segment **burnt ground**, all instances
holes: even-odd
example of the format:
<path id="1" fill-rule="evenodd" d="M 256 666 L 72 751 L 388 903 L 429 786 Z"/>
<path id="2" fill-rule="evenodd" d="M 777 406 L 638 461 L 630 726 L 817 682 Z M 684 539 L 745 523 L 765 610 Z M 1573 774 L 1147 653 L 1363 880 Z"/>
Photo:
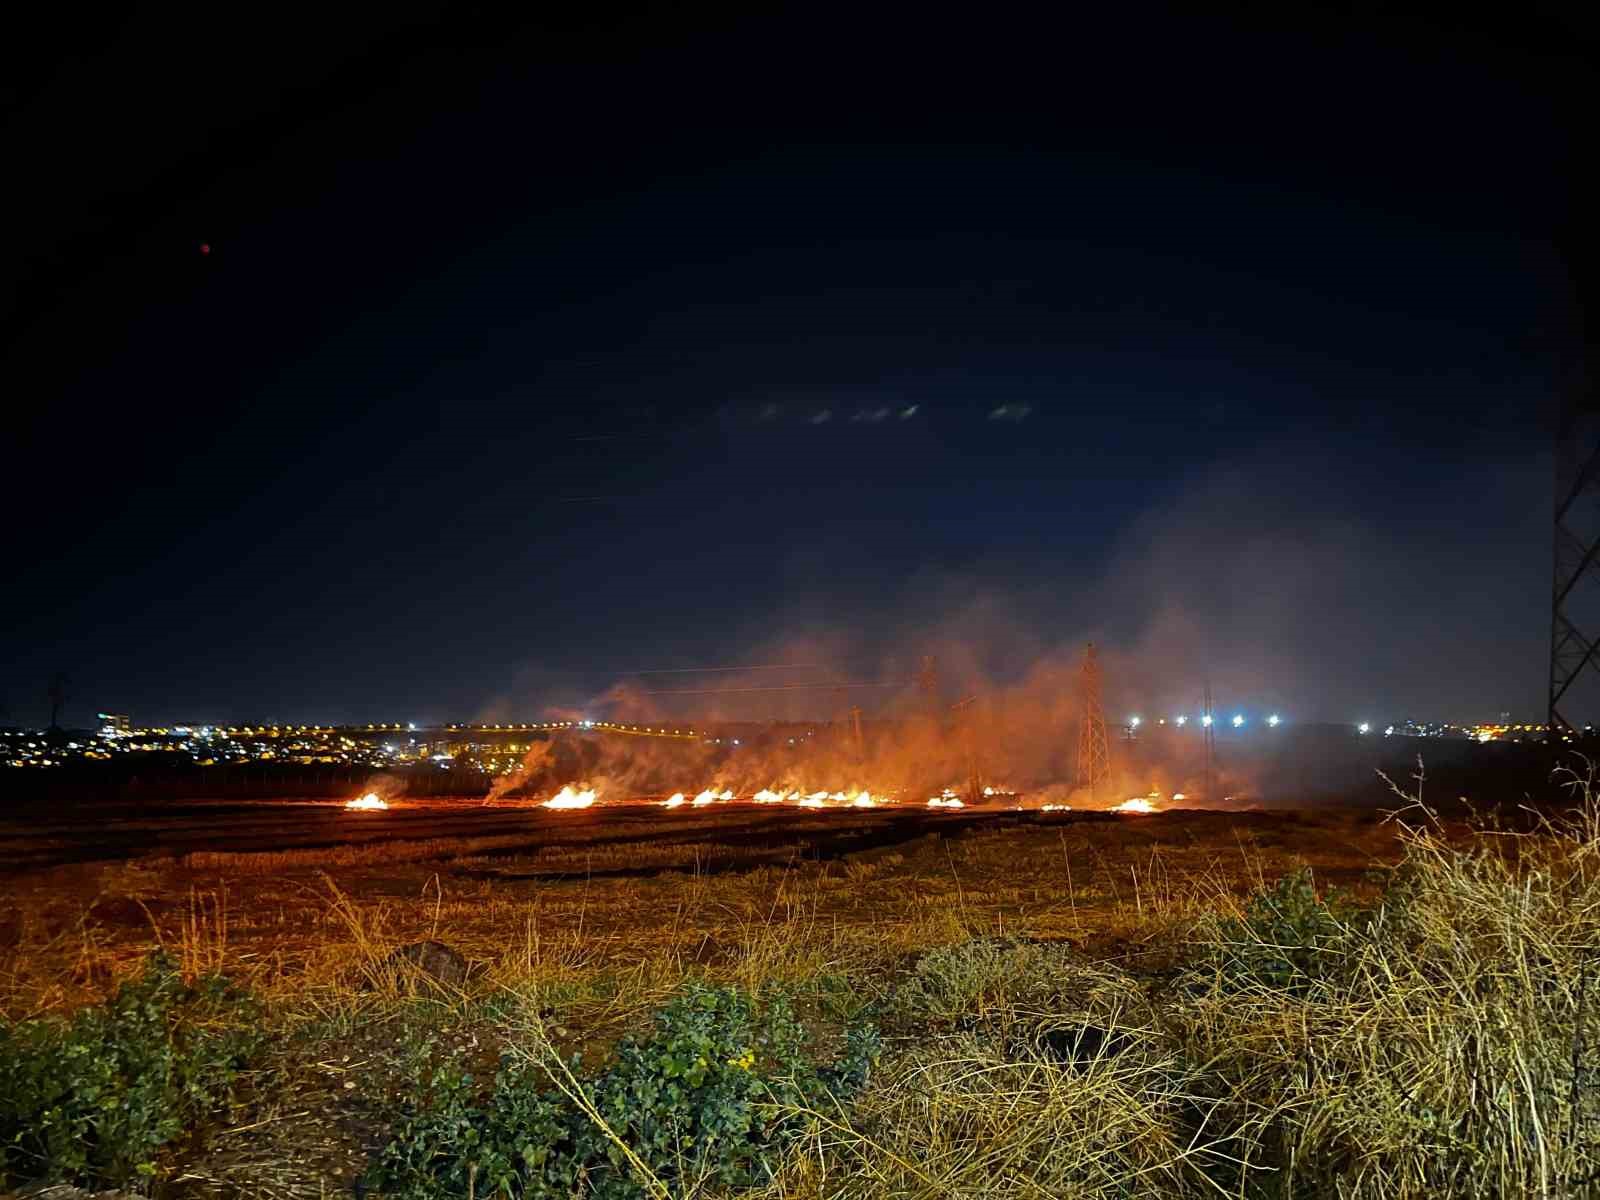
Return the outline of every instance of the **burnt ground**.
<path id="1" fill-rule="evenodd" d="M 1301 818 L 1296 812 L 1216 812 L 1177 810 L 1147 818 L 1088 811 L 1061 813 L 996 806 L 950 811 L 911 806 L 815 809 L 729 801 L 706 808 L 665 810 L 655 803 L 612 804 L 577 810 L 550 810 L 531 805 L 484 806 L 478 798 L 398 800 L 386 811 L 350 811 L 339 802 L 324 800 L 120 802 L 14 809 L 0 817 L 0 874 L 24 874 L 63 866 L 170 860 L 209 854 L 235 855 L 368 848 L 379 858 L 387 846 L 414 862 L 454 860 L 472 843 L 491 840 L 496 858 L 637 844 L 658 848 L 714 842 L 728 852 L 701 869 L 719 871 L 799 856 L 819 862 L 913 841 L 931 832 L 955 836 L 972 829 L 1050 829 L 1085 823 L 1157 822 L 1163 827 L 1209 826 L 1218 822 L 1263 829 L 1292 828 Z M 658 865 L 577 870 L 580 875 L 650 873 Z M 515 878 L 505 866 L 491 872 L 501 878 Z"/>

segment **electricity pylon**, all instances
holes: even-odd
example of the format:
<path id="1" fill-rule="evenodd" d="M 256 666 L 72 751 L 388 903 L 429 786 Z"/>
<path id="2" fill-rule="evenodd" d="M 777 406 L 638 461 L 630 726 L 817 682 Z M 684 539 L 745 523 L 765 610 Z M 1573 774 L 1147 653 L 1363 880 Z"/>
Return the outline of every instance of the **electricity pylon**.
<path id="1" fill-rule="evenodd" d="M 1077 786 L 1088 789 L 1092 799 L 1110 776 L 1109 749 L 1101 698 L 1101 671 L 1095 647 L 1091 642 L 1087 647 L 1079 675 L 1080 715 L 1077 767 Z"/>
<path id="2" fill-rule="evenodd" d="M 969 803 L 977 803 L 982 800 L 977 721 L 977 695 L 971 695 L 951 706 L 951 710 L 961 730 L 967 764 L 967 794 Z"/>
<path id="3" fill-rule="evenodd" d="M 1600 398 L 1569 393 L 1563 400 L 1559 416 L 1555 449 L 1554 558 L 1546 741 L 1553 746 L 1576 739 L 1575 719 L 1566 713 L 1594 708 L 1600 679 L 1600 593 L 1595 585 L 1600 582 Z"/>
<path id="4" fill-rule="evenodd" d="M 922 657 L 918 678 L 918 687 L 922 695 L 923 703 L 936 723 L 940 717 L 939 686 L 936 658 L 930 654 Z"/>

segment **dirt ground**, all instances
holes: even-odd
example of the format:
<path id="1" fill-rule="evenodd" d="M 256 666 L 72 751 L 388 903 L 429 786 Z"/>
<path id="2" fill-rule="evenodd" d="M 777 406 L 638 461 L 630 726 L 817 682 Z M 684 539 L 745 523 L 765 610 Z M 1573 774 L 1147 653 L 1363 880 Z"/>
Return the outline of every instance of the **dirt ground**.
<path id="1" fill-rule="evenodd" d="M 592 971 L 650 962 L 713 968 L 748 957 L 754 942 L 825 943 L 836 952 L 922 945 L 948 925 L 1041 938 L 1105 942 L 1228 893 L 1237 895 L 1304 863 L 1326 884 L 1360 888 L 1397 857 L 1392 827 L 1376 812 L 1328 810 L 1258 813 L 1182 811 L 1146 816 L 996 811 L 824 810 L 729 804 L 691 812 L 627 805 L 566 812 L 434 800 L 366 814 L 328 803 L 186 804 L 0 827 L 10 903 L 0 922 L 0 1004 L 11 1018 L 91 1000 L 159 944 L 195 965 L 227 970 L 272 993 L 333 985 L 338 963 L 355 953 L 432 937 L 456 947 L 483 972 L 523 970 L 558 946 Z"/>
<path id="2" fill-rule="evenodd" d="M 308 1200 L 352 1184 L 381 1141 L 419 1045 L 454 1046 L 490 1077 L 504 1042 L 495 1014 L 507 999 L 542 1016 L 562 1052 L 598 1056 L 693 976 L 745 986 L 795 985 L 823 1004 L 873 1004 L 921 952 L 982 935 L 1072 943 L 1094 958 L 1160 976 L 1194 917 L 1306 864 L 1320 883 L 1372 894 L 1400 854 L 1395 826 L 1370 809 L 1241 812 L 1174 811 L 1152 815 L 992 810 L 828 809 L 731 803 L 693 810 L 640 805 L 558 811 L 465 800 L 404 802 L 385 812 L 352 812 L 333 802 L 188 803 L 14 816 L 0 827 L 7 903 L 0 913 L 0 1016 L 12 1021 L 100 1000 L 161 947 L 189 973 L 225 972 L 264 999 L 275 1046 L 236 1106 L 164 1186 L 163 1195 L 257 1195 Z M 466 982 L 436 991 L 387 967 L 397 947 L 437 939 L 466 958 Z"/>

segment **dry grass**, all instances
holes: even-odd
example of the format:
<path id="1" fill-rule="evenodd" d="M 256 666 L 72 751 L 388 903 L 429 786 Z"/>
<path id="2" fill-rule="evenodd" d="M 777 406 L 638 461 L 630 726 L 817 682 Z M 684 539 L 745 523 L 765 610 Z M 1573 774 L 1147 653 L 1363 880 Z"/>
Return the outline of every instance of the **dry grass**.
<path id="1" fill-rule="evenodd" d="M 780 1197 L 1233 1195 L 1259 1197 L 1577 1197 L 1600 1192 L 1600 1061 L 1592 1029 L 1596 963 L 1600 958 L 1600 809 L 1591 795 L 1575 819 L 1514 837 L 1487 829 L 1464 845 L 1447 837 L 1433 814 L 1413 809 L 1416 824 L 1398 829 L 1405 858 L 1373 919 L 1346 923 L 1325 951 L 1324 974 L 1300 989 L 1223 977 L 1208 955 L 1174 985 L 1142 984 L 1084 965 L 1055 964 L 1037 947 L 974 944 L 927 958 L 899 997 L 932 1024 L 893 1057 L 864 1100 L 850 1112 L 813 1114 L 814 1136 L 771 1193 Z M 1042 1053 L 1036 1031 L 1042 1022 L 1106 1034 L 1087 1057 Z M 1230 951 L 1275 949 L 1238 946 L 1242 927 L 1223 914 L 1203 920 L 1191 933 L 1198 943 Z M 937 1022 L 964 1019 L 966 1030 L 940 1038 Z"/>
<path id="2" fill-rule="evenodd" d="M 615 1038 L 695 975 L 756 991 L 772 985 L 841 994 L 852 1008 L 875 1004 L 887 1031 L 885 1062 L 866 1092 L 851 1108 L 803 1114 L 810 1130 L 770 1190 L 772 1196 L 1286 1197 L 1580 1196 L 1600 1183 L 1600 1022 L 1595 1021 L 1600 934 L 1600 810 L 1590 796 L 1575 818 L 1528 834 L 1448 832 L 1424 809 L 1386 826 L 1352 815 L 1249 820 L 1220 817 L 982 829 L 821 863 L 786 854 L 780 865 L 718 842 L 552 848 L 485 861 L 493 847 L 469 844 L 356 847 L 340 870 L 314 857 L 192 857 L 98 872 L 92 892 L 144 905 L 143 921 L 108 922 L 37 890 L 26 896 L 19 946 L 0 953 L 0 1000 L 15 1017 L 95 997 L 159 940 L 192 971 L 224 969 L 264 993 L 286 1028 L 312 1019 L 344 1038 L 425 1008 L 443 1028 L 479 1021 L 484 1001 L 510 1002 L 554 1033 L 549 1058 Z M 1298 990 L 1232 977 L 1217 966 L 1248 892 L 1308 860 L 1322 879 L 1357 885 L 1377 912 L 1321 949 L 1325 971 Z M 397 946 L 427 937 L 449 942 L 477 966 L 461 990 L 427 989 L 389 957 Z M 278 1193 L 309 1196 L 308 1183 L 283 1179 Z M 1396 867 L 1386 892 L 1363 878 Z M 745 853 L 745 870 L 706 871 Z"/>

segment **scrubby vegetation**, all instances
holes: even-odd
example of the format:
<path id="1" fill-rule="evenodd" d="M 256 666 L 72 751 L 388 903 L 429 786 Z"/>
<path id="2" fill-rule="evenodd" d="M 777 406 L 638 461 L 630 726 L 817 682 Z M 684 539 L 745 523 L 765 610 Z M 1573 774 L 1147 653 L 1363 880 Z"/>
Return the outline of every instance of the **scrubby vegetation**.
<path id="1" fill-rule="evenodd" d="M 0 1182 L 38 1179 L 86 1185 L 128 1186 L 157 1176 L 164 1154 L 199 1121 L 225 1102 L 238 1071 L 258 1046 L 253 1003 L 215 976 L 184 983 L 173 960 L 156 954 L 138 978 L 125 983 L 105 1005 L 82 1009 L 69 1020 L 41 1018 L 0 1029 Z"/>
<path id="2" fill-rule="evenodd" d="M 769 1181 L 813 1105 L 839 1106 L 864 1083 L 879 1048 L 873 1026 L 859 1023 L 846 1031 L 840 1061 L 819 1068 L 806 1053 L 809 1036 L 786 995 L 773 993 L 758 1003 L 737 990 L 693 984 L 655 1015 L 652 1029 L 644 1038 L 625 1037 L 602 1072 L 585 1079 L 580 1055 L 563 1061 L 536 1023 L 522 1030 L 485 1099 L 474 1095 L 472 1077 L 455 1062 L 438 1063 L 372 1168 L 370 1179 L 382 1193 L 415 1200 L 479 1191 L 516 1197 L 567 1197 L 576 1192 L 614 1200 L 747 1187 Z"/>
<path id="3" fill-rule="evenodd" d="M 1182 873 L 1154 847 L 1121 877 L 1089 846 L 1059 841 L 1064 874 L 1080 861 L 1077 889 L 1039 902 L 1034 920 L 1006 917 L 993 896 L 1025 897 L 1043 834 L 1023 860 L 1012 844 L 914 848 L 818 874 L 812 894 L 779 870 L 617 884 L 634 908 L 597 904 L 587 884 L 544 884 L 576 899 L 571 923 L 547 929 L 531 904 L 519 942 L 499 945 L 459 988 L 420 988 L 393 970 L 391 911 L 324 885 L 338 968 L 257 976 L 275 997 L 271 1041 L 258 1044 L 238 993 L 162 962 L 75 1018 L 19 1021 L 3 1033 L 5 1168 L 11 1177 L 157 1185 L 206 1142 L 182 1133 L 216 1127 L 236 1071 L 250 1054 L 264 1077 L 238 1127 L 292 1130 L 302 1110 L 325 1127 L 340 1113 L 355 1130 L 368 1192 L 391 1197 L 762 1196 L 770 1200 L 908 1196 L 1362 1198 L 1581 1196 L 1600 1191 L 1600 987 L 1600 807 L 1586 791 L 1577 811 L 1527 830 L 1448 828 L 1418 805 L 1395 818 L 1396 856 L 1343 876 L 1356 890 L 1324 887 L 1316 870 L 1251 858 L 1255 886 L 1236 890 L 1211 858 Z M 329 1183 L 307 1166 L 254 1189 L 285 1198 L 315 1197 Z M 433 879 L 430 923 L 415 932 L 453 941 L 450 909 Z M 237 1157 L 189 1175 L 252 1190 Z M 660 950 L 641 952 L 623 938 L 652 919 Z M 228 954 L 185 944 L 185 963 L 221 963 Z M 863 908 L 867 922 L 843 922 L 838 895 Z M 1154 838 L 1155 822 L 1125 826 L 1128 839 Z"/>

